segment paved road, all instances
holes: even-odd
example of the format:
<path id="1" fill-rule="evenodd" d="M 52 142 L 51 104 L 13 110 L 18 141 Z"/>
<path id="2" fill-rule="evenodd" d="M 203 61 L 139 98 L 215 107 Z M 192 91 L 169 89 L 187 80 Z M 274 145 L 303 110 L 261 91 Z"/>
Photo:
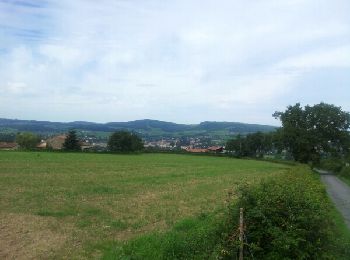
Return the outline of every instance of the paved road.
<path id="1" fill-rule="evenodd" d="M 337 208 L 342 214 L 348 227 L 349 227 L 350 230 L 350 188 L 347 184 L 342 181 L 337 177 L 331 174 L 326 175 L 323 171 L 323 173 L 321 173 L 321 178 L 326 187 L 328 193 L 330 197 L 336 206 Z"/>

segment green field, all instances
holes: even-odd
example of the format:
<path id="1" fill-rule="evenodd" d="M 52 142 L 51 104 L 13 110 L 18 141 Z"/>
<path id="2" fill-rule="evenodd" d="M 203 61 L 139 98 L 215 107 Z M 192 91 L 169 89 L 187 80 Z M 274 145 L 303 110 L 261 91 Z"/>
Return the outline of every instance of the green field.
<path id="1" fill-rule="evenodd" d="M 128 155 L 52 153 L 46 152 L 0 152 L 0 215 L 1 219 L 0 230 L 0 258 L 8 257 L 41 258 L 98 258 L 101 254 L 99 245 L 106 243 L 126 241 L 138 236 L 156 231 L 167 231 L 177 222 L 190 217 L 195 217 L 201 214 L 217 212 L 224 207 L 228 192 L 234 193 L 237 185 L 243 182 L 250 183 L 286 171 L 288 166 L 267 162 L 203 156 L 160 154 Z"/>

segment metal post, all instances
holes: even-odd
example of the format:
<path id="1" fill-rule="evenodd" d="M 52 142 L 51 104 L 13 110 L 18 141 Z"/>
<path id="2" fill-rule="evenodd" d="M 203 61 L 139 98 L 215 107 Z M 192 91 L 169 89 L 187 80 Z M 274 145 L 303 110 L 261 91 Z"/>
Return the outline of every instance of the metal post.
<path id="1" fill-rule="evenodd" d="M 240 247 L 239 254 L 239 260 L 243 260 L 244 241 L 244 229 L 243 212 L 243 208 L 240 208 L 240 217 L 239 234 Z"/>

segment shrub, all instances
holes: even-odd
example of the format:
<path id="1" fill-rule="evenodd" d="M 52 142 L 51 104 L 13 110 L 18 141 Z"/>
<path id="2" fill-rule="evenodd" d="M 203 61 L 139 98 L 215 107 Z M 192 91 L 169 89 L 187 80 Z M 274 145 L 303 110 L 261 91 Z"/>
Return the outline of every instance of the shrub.
<path id="1" fill-rule="evenodd" d="M 336 158 L 327 158 L 329 159 L 325 159 L 321 160 L 319 167 L 321 167 L 323 169 L 330 171 L 334 173 L 339 173 L 344 165 L 344 164 L 343 160 Z"/>
<path id="2" fill-rule="evenodd" d="M 30 150 L 35 148 L 36 146 L 40 141 L 40 137 L 32 133 L 28 132 L 23 132 L 25 133 L 18 133 L 16 136 L 16 141 L 22 149 Z"/>
<path id="3" fill-rule="evenodd" d="M 136 134 L 130 133 L 126 131 L 117 131 L 111 135 L 108 141 L 108 147 L 109 151 L 114 152 L 119 152 L 124 153 L 140 151 L 143 149 L 143 143 L 142 141 Z"/>
<path id="4" fill-rule="evenodd" d="M 232 209 L 236 213 L 233 213 L 232 220 L 238 220 L 237 213 L 240 207 L 245 209 L 245 219 L 246 227 L 247 247 L 253 254 L 256 259 L 322 259 L 333 256 L 336 245 L 331 241 L 334 237 L 334 224 L 330 213 L 332 208 L 325 191 L 324 188 L 317 178 L 301 167 L 296 167 L 287 174 L 263 181 L 260 185 L 252 187 L 244 186 L 240 188 L 239 201 Z M 223 258 L 231 258 L 236 256 L 238 243 L 227 240 L 223 251 L 227 253 Z"/>
<path id="5" fill-rule="evenodd" d="M 350 168 L 349 166 L 345 167 L 347 166 L 343 167 L 341 171 L 340 170 L 340 175 L 348 179 L 350 179 Z"/>

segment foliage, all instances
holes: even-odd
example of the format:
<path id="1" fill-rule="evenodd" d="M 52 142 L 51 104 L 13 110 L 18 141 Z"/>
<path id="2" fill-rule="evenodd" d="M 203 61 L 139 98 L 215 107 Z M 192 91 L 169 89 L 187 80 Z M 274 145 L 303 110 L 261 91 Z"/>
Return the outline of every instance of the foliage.
<path id="1" fill-rule="evenodd" d="M 76 134 L 76 131 L 74 130 L 70 130 L 68 133 L 66 138 L 63 144 L 63 150 L 68 151 L 81 151 L 81 146 Z"/>
<path id="2" fill-rule="evenodd" d="M 14 142 L 16 139 L 16 134 L 14 133 L 8 133 L 4 132 L 6 133 L 0 133 L 0 142 Z"/>
<path id="3" fill-rule="evenodd" d="M 340 176 L 347 180 L 348 185 L 350 182 L 350 166 L 346 166 L 342 168 L 340 172 Z"/>
<path id="4" fill-rule="evenodd" d="M 108 149 L 113 152 L 132 152 L 141 151 L 143 148 L 143 143 L 142 141 L 136 134 L 125 131 L 117 131 L 110 136 L 108 143 Z"/>
<path id="5" fill-rule="evenodd" d="M 276 151 L 276 152 L 281 150 L 281 146 L 279 137 L 279 133 L 277 130 L 276 132 L 264 133 L 259 132 L 251 134 L 245 136 L 237 135 L 235 139 L 232 139 L 227 141 L 225 149 L 229 151 L 234 152 L 235 155 L 239 157 L 261 157 L 269 152 Z"/>
<path id="6" fill-rule="evenodd" d="M 324 170 L 327 170 L 333 173 L 338 173 L 341 171 L 345 164 L 343 160 L 339 158 L 327 158 L 321 160 L 319 165 L 316 166 L 319 167 Z"/>
<path id="7" fill-rule="evenodd" d="M 312 175 L 304 167 L 293 168 L 289 173 L 274 178 L 265 180 L 258 186 L 241 186 L 238 204 L 233 205 L 232 210 L 234 210 L 232 219 L 237 219 L 238 208 L 244 208 L 244 217 L 246 225 L 246 234 L 248 243 L 246 246 L 253 254 L 256 259 L 326 259 L 335 257 L 338 253 L 338 258 L 347 256 L 350 252 L 344 241 L 338 239 L 335 226 L 331 216 L 332 208 L 331 204 L 328 199 L 324 188 L 317 177 Z M 237 243 L 226 242 L 226 251 L 231 253 L 225 255 L 225 257 L 233 257 L 237 251 Z"/>
<path id="8" fill-rule="evenodd" d="M 317 163 L 319 162 L 322 155 L 342 156 L 348 152 L 350 139 L 348 131 L 350 124 L 350 113 L 342 111 L 341 107 L 337 107 L 330 104 L 322 103 L 312 106 L 305 106 L 305 109 L 298 103 L 293 106 L 288 106 L 286 111 L 282 112 L 276 112 L 272 115 L 282 121 L 282 133 L 284 144 L 290 151 L 296 161 L 305 162 L 311 161 Z"/>
<path id="9" fill-rule="evenodd" d="M 28 149 L 26 150 L 34 149 L 36 146 L 40 141 L 40 137 L 32 133 L 28 132 L 23 132 L 25 133 L 18 133 L 16 136 L 16 141 L 22 149 Z"/>

